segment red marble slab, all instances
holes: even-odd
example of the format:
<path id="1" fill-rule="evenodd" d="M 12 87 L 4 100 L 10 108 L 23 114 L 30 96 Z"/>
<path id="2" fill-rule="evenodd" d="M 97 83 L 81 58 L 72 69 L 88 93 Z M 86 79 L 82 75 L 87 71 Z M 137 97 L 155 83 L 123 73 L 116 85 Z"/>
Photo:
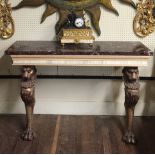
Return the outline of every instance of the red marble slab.
<path id="1" fill-rule="evenodd" d="M 128 55 L 133 56 L 131 55 L 142 56 L 149 56 L 153 55 L 153 52 L 143 44 L 140 42 L 129 42 L 123 41 L 125 42 L 119 41 L 105 41 L 95 42 L 91 45 L 87 44 L 65 44 L 64 46 L 59 43 L 60 42 L 42 41 L 16 41 L 12 46 L 8 48 L 5 52 L 8 55 Z"/>

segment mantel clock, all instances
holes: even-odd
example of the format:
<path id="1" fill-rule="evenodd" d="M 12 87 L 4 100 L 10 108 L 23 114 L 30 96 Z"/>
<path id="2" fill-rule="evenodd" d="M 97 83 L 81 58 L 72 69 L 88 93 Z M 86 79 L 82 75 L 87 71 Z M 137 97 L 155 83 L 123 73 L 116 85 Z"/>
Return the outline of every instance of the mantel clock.
<path id="1" fill-rule="evenodd" d="M 73 11 L 71 14 L 69 14 L 67 19 L 65 23 L 61 29 L 58 35 L 58 39 L 62 44 L 69 43 L 77 43 L 75 44 L 82 43 L 87 43 L 92 44 L 95 38 L 93 37 L 92 33 L 92 29 L 86 24 L 88 24 L 88 20 L 86 23 L 86 18 L 85 20 L 83 13 L 82 16 L 78 17 Z"/>

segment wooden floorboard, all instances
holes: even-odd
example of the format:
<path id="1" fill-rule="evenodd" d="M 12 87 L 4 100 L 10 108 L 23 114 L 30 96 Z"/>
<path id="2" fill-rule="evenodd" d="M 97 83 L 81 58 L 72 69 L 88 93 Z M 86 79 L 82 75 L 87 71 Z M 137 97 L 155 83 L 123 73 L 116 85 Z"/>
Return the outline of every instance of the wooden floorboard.
<path id="1" fill-rule="evenodd" d="M 55 127 L 56 121 L 57 116 L 47 115 L 35 115 L 34 120 L 34 130 L 35 130 L 37 134 L 37 138 L 34 141 L 30 142 L 23 141 L 20 137 L 21 134 L 25 126 L 25 116 L 21 115 L 10 115 L 8 116 L 0 115 L 0 153 L 45 153 L 49 153 L 50 151 L 51 144 L 53 140 L 53 136 Z"/>
<path id="2" fill-rule="evenodd" d="M 135 117 L 134 122 L 134 127 L 136 136 L 138 140 L 137 145 L 128 145 L 122 142 L 121 138 L 125 128 L 125 117 L 113 116 L 85 116 L 51 115 L 34 115 L 34 129 L 37 133 L 37 137 L 34 141 L 28 142 L 21 140 L 20 135 L 23 130 L 25 126 L 25 115 L 0 115 L 0 153 L 34 153 L 67 153 L 91 153 L 124 153 L 128 154 L 135 153 L 155 153 L 155 117 Z"/>
<path id="3" fill-rule="evenodd" d="M 141 118 L 135 119 L 135 128 L 136 134 L 138 141 L 136 148 L 138 153 L 147 153 L 151 154 L 153 153 L 154 155 L 155 151 L 155 117 L 145 117 Z"/>

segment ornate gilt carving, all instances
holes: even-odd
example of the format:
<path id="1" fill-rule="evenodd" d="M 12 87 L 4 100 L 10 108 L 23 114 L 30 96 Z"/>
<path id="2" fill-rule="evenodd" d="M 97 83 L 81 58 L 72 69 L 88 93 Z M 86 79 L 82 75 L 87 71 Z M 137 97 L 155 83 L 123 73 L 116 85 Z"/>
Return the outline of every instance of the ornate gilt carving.
<path id="1" fill-rule="evenodd" d="M 95 39 L 92 34 L 92 30 L 88 28 L 84 28 L 86 29 L 62 29 L 62 32 L 61 30 L 59 37 L 58 35 L 58 40 L 60 40 L 62 44 L 67 43 L 90 43 L 90 44 L 93 43 L 93 42 Z"/>
<path id="2" fill-rule="evenodd" d="M 22 74 L 21 89 L 21 97 L 22 99 L 25 104 L 26 112 L 26 116 L 27 122 L 26 129 L 22 135 L 22 138 L 25 140 L 32 140 L 35 136 L 35 134 L 33 130 L 32 131 L 32 126 L 33 112 L 35 101 L 35 86 L 36 72 L 36 68 L 33 66 L 23 66 L 22 70 Z"/>
<path id="3" fill-rule="evenodd" d="M 133 119 L 135 106 L 137 103 L 139 99 L 140 93 L 139 75 L 139 72 L 137 67 L 125 67 L 122 72 L 123 72 L 124 83 L 125 87 L 125 106 L 127 118 L 127 129 L 125 135 L 123 137 L 123 141 L 130 144 L 134 144 L 136 143 L 136 139 L 133 132 Z"/>
<path id="4" fill-rule="evenodd" d="M 138 4 L 137 5 L 137 11 L 136 15 L 134 19 L 133 26 L 135 34 L 140 37 L 145 37 L 149 35 L 150 33 L 154 32 L 155 28 L 155 19 L 153 13 L 155 6 L 154 0 L 139 0 Z"/>
<path id="5" fill-rule="evenodd" d="M 7 2 L 10 0 L 0 0 L 0 37 L 3 39 L 7 39 L 11 37 L 12 37 L 12 34 L 13 36 L 15 30 L 14 26 L 14 22 L 12 17 L 11 14 L 12 10 L 11 9 L 11 5 Z"/>

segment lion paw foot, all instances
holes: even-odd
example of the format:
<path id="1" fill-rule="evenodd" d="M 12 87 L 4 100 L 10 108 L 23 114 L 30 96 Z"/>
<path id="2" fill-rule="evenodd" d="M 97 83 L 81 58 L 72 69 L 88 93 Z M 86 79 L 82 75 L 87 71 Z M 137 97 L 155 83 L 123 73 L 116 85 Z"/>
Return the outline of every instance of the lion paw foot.
<path id="1" fill-rule="evenodd" d="M 35 132 L 31 129 L 26 129 L 21 136 L 22 139 L 26 141 L 32 141 L 36 136 Z"/>
<path id="2" fill-rule="evenodd" d="M 136 144 L 136 140 L 135 136 L 132 131 L 127 131 L 123 137 L 123 141 L 128 144 Z"/>

